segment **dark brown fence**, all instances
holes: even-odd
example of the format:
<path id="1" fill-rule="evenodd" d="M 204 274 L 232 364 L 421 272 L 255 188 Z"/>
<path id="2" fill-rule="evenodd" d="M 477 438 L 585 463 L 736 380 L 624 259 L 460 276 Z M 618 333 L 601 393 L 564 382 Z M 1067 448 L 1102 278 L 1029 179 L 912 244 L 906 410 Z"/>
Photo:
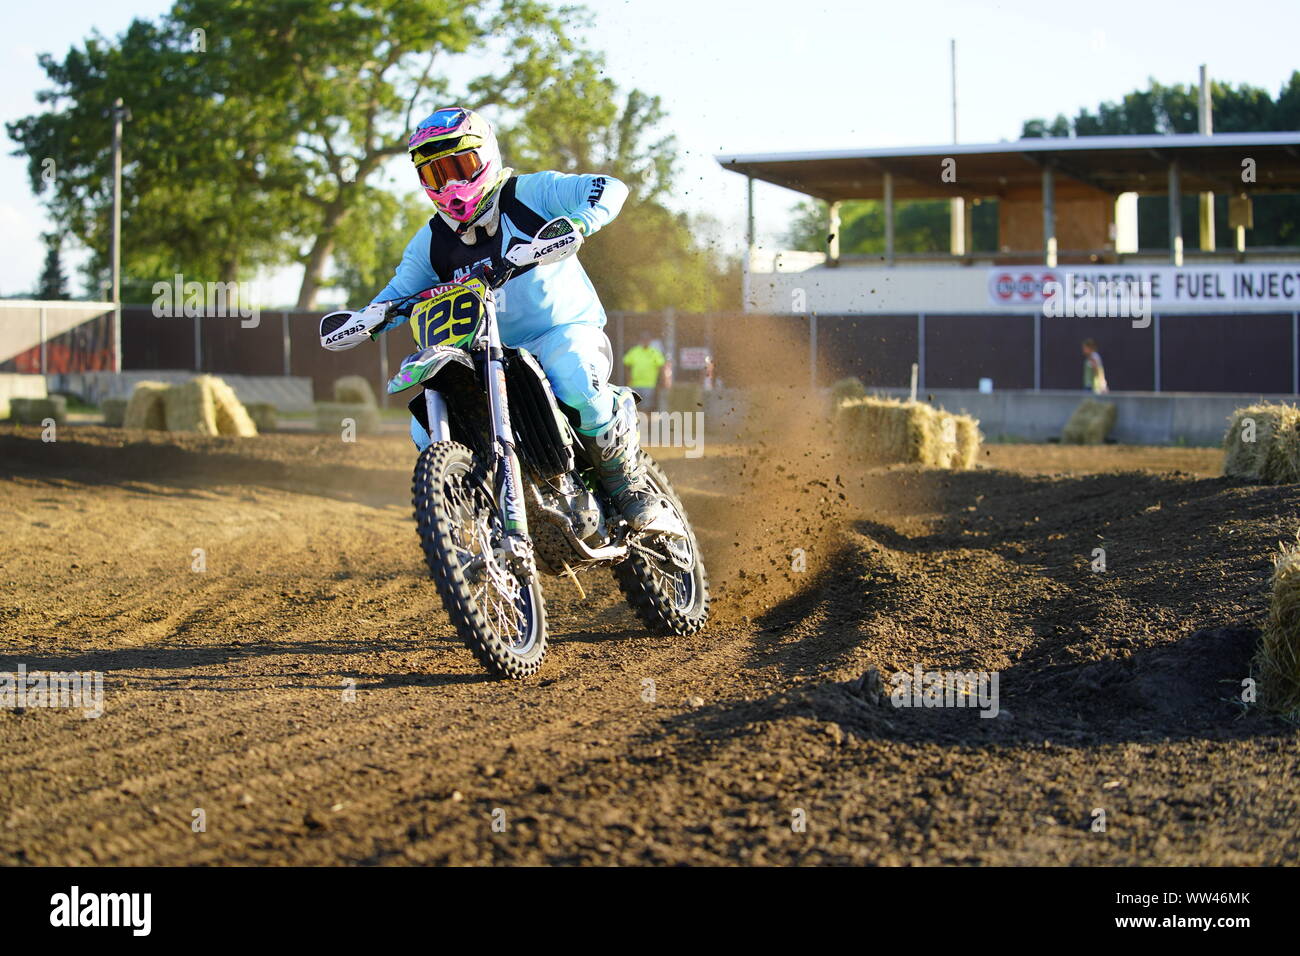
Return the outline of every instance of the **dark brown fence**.
<path id="1" fill-rule="evenodd" d="M 1300 375 L 1296 313 L 1189 315 L 1158 314 L 1147 328 L 1134 328 L 1128 319 L 1053 318 L 1032 314 L 987 313 L 862 316 L 763 316 L 744 314 L 683 315 L 670 313 L 612 313 L 606 330 L 618 357 L 645 332 L 669 349 L 708 348 L 721 384 L 744 387 L 772 382 L 774 361 L 784 366 L 781 380 L 823 383 L 852 374 L 869 386 L 906 387 L 914 361 L 919 364 L 922 388 L 976 388 L 981 378 L 992 378 L 996 389 L 1069 389 L 1082 387 L 1081 341 L 1091 337 L 1102 355 L 1111 390 L 1295 393 Z M 237 318 L 156 318 L 147 306 L 123 309 L 124 369 L 196 369 L 204 372 L 310 376 L 318 398 L 328 396 L 333 381 L 344 374 L 361 374 L 378 383 L 382 374 L 393 374 L 415 344 L 404 328 L 386 334 L 382 350 L 366 345 L 343 353 L 322 350 L 317 332 L 320 313 L 264 312 L 254 327 Z M 677 368 L 678 382 L 699 381 L 702 370 Z M 621 363 L 616 361 L 615 381 L 622 381 Z"/>

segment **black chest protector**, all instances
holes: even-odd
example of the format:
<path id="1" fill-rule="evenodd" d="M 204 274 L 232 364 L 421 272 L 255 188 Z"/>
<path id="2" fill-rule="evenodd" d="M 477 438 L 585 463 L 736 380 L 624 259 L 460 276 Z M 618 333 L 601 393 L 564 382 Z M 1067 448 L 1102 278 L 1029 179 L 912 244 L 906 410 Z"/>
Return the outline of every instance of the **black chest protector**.
<path id="1" fill-rule="evenodd" d="M 489 237 L 484 229 L 478 229 L 478 240 L 472 244 L 465 243 L 441 217 L 436 215 L 430 219 L 431 237 L 429 252 L 432 271 L 444 282 L 454 281 L 461 278 L 477 265 L 488 263 L 494 273 L 499 274 L 510 266 L 502 254 L 510 245 L 529 241 L 547 221 L 516 197 L 517 177 L 511 176 L 502 187 L 497 198 L 500 219 L 496 235 Z M 536 267 L 531 265 L 516 269 L 516 275 Z"/>

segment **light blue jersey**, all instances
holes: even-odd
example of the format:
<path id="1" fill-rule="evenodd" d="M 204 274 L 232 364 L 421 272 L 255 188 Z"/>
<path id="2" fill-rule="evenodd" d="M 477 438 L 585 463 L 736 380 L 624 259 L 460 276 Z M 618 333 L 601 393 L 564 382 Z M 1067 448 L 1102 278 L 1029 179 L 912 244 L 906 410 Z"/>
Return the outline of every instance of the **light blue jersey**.
<path id="1" fill-rule="evenodd" d="M 499 225 L 496 235 L 488 238 L 480 228 L 476 244 L 467 246 L 444 222 L 436 218 L 423 227 L 408 245 L 392 279 L 373 301 L 386 301 L 409 296 L 458 277 L 488 258 L 498 262 L 511 238 L 530 240 L 542 222 L 565 215 L 577 221 L 588 237 L 615 218 L 628 195 L 627 186 L 610 176 L 540 172 L 514 177 L 512 190 L 503 186 L 499 199 Z M 497 293 L 498 320 L 503 343 L 515 348 L 558 326 L 579 324 L 603 328 L 607 318 L 598 296 L 577 256 L 538 267 L 509 280 Z"/>

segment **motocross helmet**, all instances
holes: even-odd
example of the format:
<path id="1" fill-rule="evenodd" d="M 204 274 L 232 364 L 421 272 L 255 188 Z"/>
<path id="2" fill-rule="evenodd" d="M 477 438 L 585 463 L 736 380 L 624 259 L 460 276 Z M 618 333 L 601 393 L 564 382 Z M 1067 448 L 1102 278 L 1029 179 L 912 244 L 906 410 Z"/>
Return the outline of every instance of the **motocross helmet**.
<path id="1" fill-rule="evenodd" d="M 497 193 L 510 173 L 503 165 L 495 134 L 490 123 L 474 111 L 457 107 L 449 107 L 438 110 L 419 123 L 408 142 L 408 149 L 422 186 L 439 211 L 465 229 L 491 209 Z"/>

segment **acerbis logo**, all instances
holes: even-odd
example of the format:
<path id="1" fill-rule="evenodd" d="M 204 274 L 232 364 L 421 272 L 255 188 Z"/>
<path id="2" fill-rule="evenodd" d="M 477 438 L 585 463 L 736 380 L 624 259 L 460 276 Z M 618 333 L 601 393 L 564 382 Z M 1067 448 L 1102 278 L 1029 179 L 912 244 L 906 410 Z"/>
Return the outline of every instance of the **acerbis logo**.
<path id="1" fill-rule="evenodd" d="M 575 241 L 573 234 L 566 237 L 539 250 L 534 253 L 534 259 L 540 258 Z"/>
<path id="2" fill-rule="evenodd" d="M 346 329 L 327 337 L 325 341 L 328 345 L 365 330 L 364 324 L 359 324 Z"/>

